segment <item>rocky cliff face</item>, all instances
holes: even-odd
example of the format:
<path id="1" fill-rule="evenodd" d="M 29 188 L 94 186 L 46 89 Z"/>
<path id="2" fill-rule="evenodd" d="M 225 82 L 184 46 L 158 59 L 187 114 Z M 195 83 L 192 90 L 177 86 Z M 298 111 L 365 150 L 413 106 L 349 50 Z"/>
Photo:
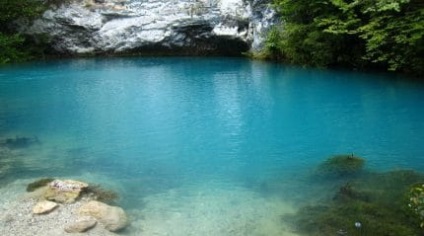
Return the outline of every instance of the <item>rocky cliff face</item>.
<path id="1" fill-rule="evenodd" d="M 41 18 L 37 20 L 30 25 L 22 27 L 22 31 L 30 35 L 47 34 L 53 51 L 62 54 L 97 54 L 142 53 L 197 54 L 235 55 L 250 50 L 256 50 L 260 48 L 265 32 L 273 22 L 275 14 L 268 6 L 269 0 L 78 0 L 71 3 L 58 6 L 46 11 Z"/>

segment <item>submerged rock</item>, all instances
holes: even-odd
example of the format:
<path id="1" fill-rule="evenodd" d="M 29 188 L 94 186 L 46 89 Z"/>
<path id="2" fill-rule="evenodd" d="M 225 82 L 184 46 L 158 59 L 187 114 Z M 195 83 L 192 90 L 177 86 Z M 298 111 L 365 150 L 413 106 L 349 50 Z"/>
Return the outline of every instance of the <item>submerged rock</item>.
<path id="1" fill-rule="evenodd" d="M 90 199 L 99 201 L 105 203 L 112 203 L 119 198 L 118 193 L 114 191 L 102 188 L 100 185 L 90 185 L 84 189 L 83 193 L 90 198 Z"/>
<path id="2" fill-rule="evenodd" d="M 49 213 L 58 207 L 58 204 L 54 202 L 45 200 L 39 202 L 33 207 L 33 211 L 31 211 L 35 214 L 45 214 Z"/>
<path id="3" fill-rule="evenodd" d="M 396 170 L 398 171 L 378 172 L 371 172 L 358 176 L 354 181 L 342 185 L 338 191 L 334 193 L 334 187 L 329 188 L 331 193 L 335 194 L 333 198 L 325 198 L 326 200 L 320 201 L 313 205 L 308 204 L 300 209 L 295 215 L 290 215 L 290 218 L 284 219 L 293 221 L 299 233 L 306 235 L 321 236 L 336 235 L 341 228 L 349 235 L 394 235 L 398 236 L 423 235 L 423 229 L 419 227 L 421 219 L 408 210 L 407 206 L 414 208 L 412 203 L 415 202 L 414 197 L 419 197 L 416 199 L 418 204 L 424 199 L 424 194 L 419 198 L 421 192 L 414 183 L 424 183 L 424 175 L 415 171 L 405 170 Z M 411 184 L 413 187 L 410 193 Z"/>
<path id="4" fill-rule="evenodd" d="M 80 215 L 90 216 L 94 217 L 99 222 L 108 230 L 113 232 L 120 230 L 124 228 L 128 225 L 128 220 L 126 214 L 122 208 L 108 205 L 104 203 L 96 201 L 89 201 L 89 202 L 81 206 L 78 211 Z"/>
<path id="5" fill-rule="evenodd" d="M 84 188 L 88 187 L 88 184 L 83 182 L 72 180 L 55 180 L 48 184 L 48 188 L 44 194 L 44 198 L 48 200 L 50 200 L 61 203 L 71 203 L 75 202 L 78 197 L 79 197 L 81 192 Z"/>
<path id="6" fill-rule="evenodd" d="M 95 219 L 91 218 L 87 218 L 83 219 L 80 219 L 75 222 L 70 224 L 65 227 L 65 232 L 70 233 L 80 233 L 85 232 L 91 229 L 96 226 L 97 222 Z"/>
<path id="7" fill-rule="evenodd" d="M 0 146 L 4 146 L 10 149 L 17 149 L 26 148 L 31 146 L 35 144 L 40 144 L 40 142 L 38 138 L 36 137 L 20 137 L 18 136 L 14 138 L 9 138 L 0 141 Z"/>
<path id="8" fill-rule="evenodd" d="M 319 168 L 319 171 L 324 174 L 333 174 L 341 176 L 343 176 L 355 174 L 359 172 L 363 169 L 365 162 L 363 158 L 355 156 L 353 154 L 347 155 L 336 155 L 330 158 L 329 158 L 324 162 L 323 162 Z"/>
<path id="9" fill-rule="evenodd" d="M 277 18 L 275 12 L 270 8 L 270 0 L 156 0 L 147 1 L 127 0 L 118 1 L 106 0 L 100 1 L 84 0 L 64 4 L 46 11 L 42 17 L 31 24 L 27 25 L 21 24 L 20 31 L 33 36 L 42 35 L 48 35 L 49 43 L 54 53 L 69 54 L 152 53 L 183 54 L 203 54 L 238 55 L 251 49 L 259 49 L 268 30 Z"/>
<path id="10" fill-rule="evenodd" d="M 50 183 L 55 180 L 52 178 L 41 178 L 43 179 L 39 179 L 29 184 L 28 185 L 26 189 L 27 192 L 32 192 L 39 188 L 47 186 Z"/>

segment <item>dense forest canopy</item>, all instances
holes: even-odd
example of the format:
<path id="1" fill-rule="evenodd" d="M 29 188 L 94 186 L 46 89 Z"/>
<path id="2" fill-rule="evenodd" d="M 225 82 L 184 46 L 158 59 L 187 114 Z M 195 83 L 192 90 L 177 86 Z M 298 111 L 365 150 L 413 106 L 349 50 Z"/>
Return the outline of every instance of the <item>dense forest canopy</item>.
<path id="1" fill-rule="evenodd" d="M 274 4 L 281 16 L 281 24 L 277 26 L 270 32 L 266 46 L 266 55 L 297 64 L 322 67 L 335 66 L 343 66 L 361 69 L 370 67 L 417 74 L 422 74 L 424 70 L 424 0 L 274 0 Z"/>

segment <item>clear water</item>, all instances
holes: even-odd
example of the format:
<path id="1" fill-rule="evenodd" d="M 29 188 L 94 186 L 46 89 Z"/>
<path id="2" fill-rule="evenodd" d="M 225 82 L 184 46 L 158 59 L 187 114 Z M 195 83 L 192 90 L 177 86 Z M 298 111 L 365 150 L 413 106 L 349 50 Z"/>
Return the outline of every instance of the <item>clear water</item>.
<path id="1" fill-rule="evenodd" d="M 154 195 L 179 189 L 189 196 L 191 191 L 202 186 L 204 191 L 251 190 L 264 195 L 271 188 L 287 200 L 307 199 L 311 191 L 301 191 L 312 182 L 309 175 L 319 163 L 334 154 L 354 153 L 367 159 L 367 168 L 379 170 L 406 168 L 424 171 L 424 84 L 387 76 L 338 71 L 312 70 L 234 58 L 117 58 L 109 59 L 68 60 L 56 62 L 44 62 L 0 68 L 0 137 L 37 136 L 41 143 L 30 148 L 9 168 L 5 178 L 19 178 L 49 176 L 75 176 L 109 185 L 121 194 L 120 204 L 128 209 L 146 207 L 146 201 Z"/>

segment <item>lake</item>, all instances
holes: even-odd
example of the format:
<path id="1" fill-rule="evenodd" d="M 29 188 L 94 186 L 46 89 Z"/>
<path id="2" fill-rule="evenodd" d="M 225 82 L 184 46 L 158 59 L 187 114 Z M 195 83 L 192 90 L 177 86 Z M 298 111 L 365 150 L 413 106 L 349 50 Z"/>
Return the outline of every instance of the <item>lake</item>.
<path id="1" fill-rule="evenodd" d="M 20 153 L 11 160 L 5 157 L 0 162 L 4 166 L 0 176 L 5 184 L 16 180 L 46 177 L 72 178 L 100 184 L 118 192 L 120 196 L 118 203 L 131 214 L 133 223 L 127 233 L 137 235 L 139 229 L 146 235 L 275 235 L 295 233 L 282 227 L 280 215 L 295 211 L 297 205 L 327 196 L 312 175 L 321 162 L 336 154 L 353 154 L 366 159 L 366 169 L 380 171 L 396 169 L 411 169 L 424 172 L 424 84 L 385 74 L 369 74 L 356 72 L 307 69 L 239 58 L 118 58 L 50 61 L 0 67 L 0 139 L 27 137 L 33 141 L 29 147 L 15 149 Z"/>

